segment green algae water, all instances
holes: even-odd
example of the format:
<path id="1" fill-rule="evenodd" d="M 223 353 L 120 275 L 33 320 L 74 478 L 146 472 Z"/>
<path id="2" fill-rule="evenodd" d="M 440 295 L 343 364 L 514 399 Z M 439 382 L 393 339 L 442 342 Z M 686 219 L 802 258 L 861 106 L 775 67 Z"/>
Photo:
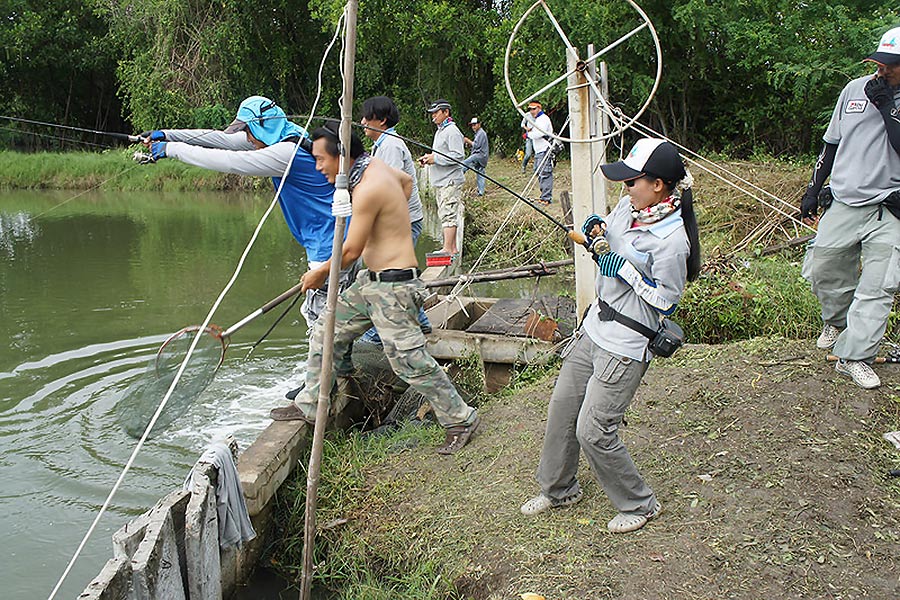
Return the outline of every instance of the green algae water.
<path id="1" fill-rule="evenodd" d="M 186 325 L 199 324 L 230 277 L 242 251 L 271 198 L 264 195 L 37 192 L 3 191 L 0 197 L 0 385 L 0 537 L 6 540 L 0 553 L 0 575 L 5 599 L 47 598 L 137 444 L 117 420 L 128 389 L 142 376 L 163 340 Z M 182 414 L 148 441 L 57 597 L 76 598 L 112 555 L 110 535 L 134 516 L 150 508 L 163 495 L 180 486 L 189 469 L 208 444 L 233 433 L 244 449 L 269 422 L 268 409 L 284 403 L 283 395 L 301 380 L 306 352 L 306 326 L 296 305 L 270 336 L 245 360 L 247 351 L 281 311 L 280 307 L 237 332 L 214 381 Z M 227 327 L 294 284 L 306 268 L 304 251 L 292 239 L 277 207 L 269 218 L 237 282 L 212 322 Z"/>

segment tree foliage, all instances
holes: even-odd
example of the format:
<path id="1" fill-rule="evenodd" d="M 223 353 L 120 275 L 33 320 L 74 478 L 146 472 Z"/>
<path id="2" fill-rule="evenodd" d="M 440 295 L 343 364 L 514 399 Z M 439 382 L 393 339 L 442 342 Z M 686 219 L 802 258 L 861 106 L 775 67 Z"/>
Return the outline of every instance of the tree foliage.
<path id="1" fill-rule="evenodd" d="M 225 126 L 242 98 L 255 93 L 274 97 L 291 114 L 307 114 L 313 107 L 319 63 L 344 7 L 342 0 L 259 0 L 253 3 L 225 0 L 2 0 L 4 18 L 0 31 L 7 58 L 0 65 L 0 78 L 8 92 L 0 100 L 5 112 L 100 128 L 114 128 L 127 118 L 135 130 L 165 126 Z M 755 152 L 804 153 L 815 150 L 839 91 L 848 80 L 872 69 L 860 60 L 873 50 L 881 32 L 900 23 L 900 11 L 871 0 L 643 0 L 640 4 L 658 30 L 664 59 L 661 84 L 641 122 L 685 144 L 742 155 Z M 493 150 L 517 149 L 520 117 L 511 104 L 504 79 L 504 57 L 511 31 L 534 0 L 361 0 L 358 26 L 355 98 L 384 94 L 394 98 L 401 110 L 400 132 L 427 142 L 434 129 L 422 109 L 438 96 L 451 100 L 458 121 L 479 115 L 491 135 Z M 565 44 L 541 6 L 536 7 L 520 27 L 510 48 L 509 73 L 514 95 L 521 101 L 566 72 Z M 547 0 L 560 27 L 584 59 L 588 43 L 601 49 L 641 24 L 639 15 L 626 0 Z M 609 68 L 610 101 L 628 115 L 643 104 L 653 83 L 655 61 L 649 33 L 644 29 L 603 56 Z M 338 117 L 341 88 L 338 50 L 324 64 L 322 96 L 316 113 Z M 539 94 L 557 129 L 564 126 L 568 112 L 565 82 Z M 620 142 L 629 146 L 635 133 Z"/>

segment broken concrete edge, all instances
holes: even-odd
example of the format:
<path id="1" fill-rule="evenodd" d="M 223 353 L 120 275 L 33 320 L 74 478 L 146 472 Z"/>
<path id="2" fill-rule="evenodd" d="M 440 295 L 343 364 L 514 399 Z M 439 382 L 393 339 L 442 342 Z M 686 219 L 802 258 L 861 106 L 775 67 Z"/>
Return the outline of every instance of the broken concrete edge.
<path id="1" fill-rule="evenodd" d="M 265 508 L 296 465 L 302 450 L 306 444 L 307 438 L 311 438 L 312 429 L 302 421 L 273 421 L 240 456 L 237 467 L 249 514 L 252 518 Z"/>

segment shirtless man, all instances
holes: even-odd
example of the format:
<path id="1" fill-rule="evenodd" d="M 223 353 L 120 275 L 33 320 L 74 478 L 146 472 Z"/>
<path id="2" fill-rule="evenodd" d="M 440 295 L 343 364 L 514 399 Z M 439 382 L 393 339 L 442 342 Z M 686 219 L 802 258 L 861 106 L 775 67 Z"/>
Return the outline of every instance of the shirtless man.
<path id="1" fill-rule="evenodd" d="M 453 454 L 465 446 L 480 423 L 476 410 L 465 403 L 443 370 L 425 349 L 425 338 L 417 321 L 417 314 L 424 298 L 424 285 L 420 279 L 410 229 L 408 202 L 413 180 L 406 174 L 365 153 L 360 140 L 354 132 L 351 139 L 349 184 L 353 205 L 353 214 L 342 252 L 342 265 L 350 265 L 361 255 L 368 268 L 359 273 L 355 282 L 338 297 L 335 316 L 334 351 L 336 376 L 347 376 L 353 371 L 345 356 L 354 339 L 374 325 L 383 341 L 385 353 L 395 374 L 428 399 L 438 420 L 446 431 L 445 442 L 436 450 L 442 454 Z M 315 326 L 311 336 L 305 388 L 292 405 L 277 410 L 281 418 L 314 421 L 320 383 L 324 326 L 321 320 Z M 333 184 L 340 166 L 336 126 L 326 126 L 313 131 L 313 154 L 317 169 Z M 317 289 L 326 282 L 330 267 L 330 261 L 304 274 L 301 279 L 304 289 Z M 325 382 L 330 389 L 334 382 Z"/>

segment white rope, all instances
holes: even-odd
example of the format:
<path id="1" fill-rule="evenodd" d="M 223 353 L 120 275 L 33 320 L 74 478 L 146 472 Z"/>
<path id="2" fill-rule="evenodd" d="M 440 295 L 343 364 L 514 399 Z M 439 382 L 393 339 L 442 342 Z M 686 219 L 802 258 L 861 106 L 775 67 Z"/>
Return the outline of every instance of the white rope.
<path id="1" fill-rule="evenodd" d="M 277 203 L 293 162 L 289 160 L 285 168 L 280 183 L 270 204 L 260 220 L 245 248 L 236 266 L 234 273 L 215 301 L 193 339 L 185 356 L 172 382 L 102 506 L 47 599 L 53 600 L 106 511 L 148 437 L 150 432 L 167 404 L 201 338 L 211 321 L 213 316 L 237 279 L 252 248 L 255 243 L 262 228 Z M 316 103 L 321 95 L 321 75 L 322 69 L 320 65 L 319 78 L 319 86 L 316 97 Z M 326 50 L 322 60 L 323 65 L 334 43 L 334 38 Z M 342 26 L 343 16 L 338 21 L 336 37 Z M 294 156 L 300 144 L 299 139 L 294 148 Z M 309 119 L 314 119 L 314 109 Z"/>
<path id="2" fill-rule="evenodd" d="M 474 262 L 470 268 L 467 274 L 471 274 L 475 272 L 484 260 L 495 244 L 500 236 L 500 232 L 504 230 L 512 218 L 520 210 L 521 202 L 514 202 L 507 215 L 479 256 Z M 533 186 L 546 161 L 551 160 L 551 151 L 549 148 L 544 154 L 543 160 L 536 168 L 526 184 L 521 194 L 527 197 L 527 194 Z M 447 296 L 447 300 L 455 300 L 463 291 L 471 286 L 472 281 L 467 278 L 461 278 Z M 561 132 L 569 123 L 568 117 L 560 130 Z"/>
<path id="3" fill-rule="evenodd" d="M 774 205 L 706 167 L 697 160 L 686 157 L 687 160 L 701 169 L 742 193 L 754 199 L 793 222 L 795 226 L 801 226 L 814 231 L 814 229 L 795 217 L 796 207 L 790 203 L 744 179 L 728 169 L 712 161 L 645 125 L 636 121 L 632 126 L 648 135 L 653 135 L 669 142 L 685 152 L 711 165 L 742 183 L 790 208 L 793 212 L 789 213 Z"/>

